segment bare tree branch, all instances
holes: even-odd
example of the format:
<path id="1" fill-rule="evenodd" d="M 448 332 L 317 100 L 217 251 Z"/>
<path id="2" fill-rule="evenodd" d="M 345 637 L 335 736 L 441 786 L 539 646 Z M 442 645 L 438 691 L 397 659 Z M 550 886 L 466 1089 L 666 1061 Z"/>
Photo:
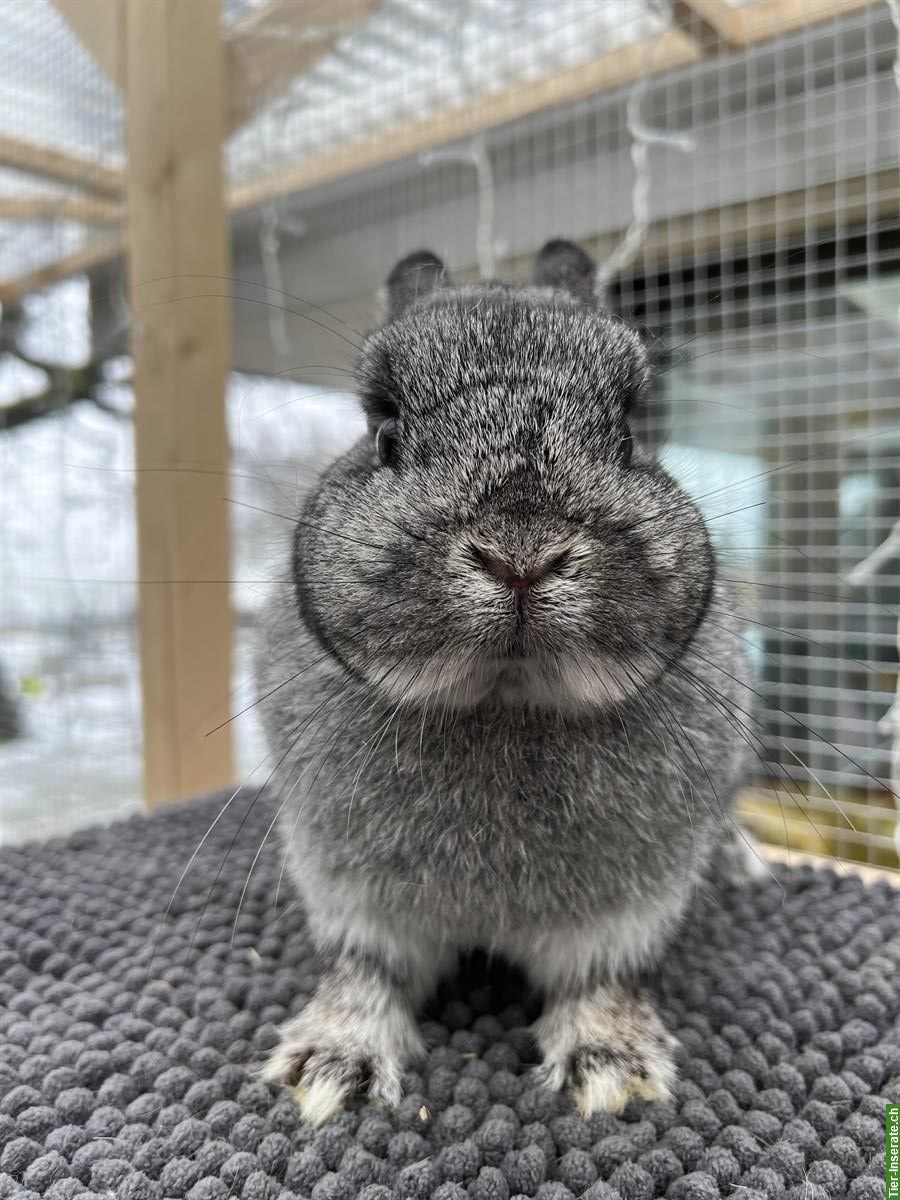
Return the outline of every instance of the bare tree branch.
<path id="1" fill-rule="evenodd" d="M 130 414 L 109 403 L 102 394 L 107 385 L 104 370 L 107 359 L 114 356 L 118 348 L 111 338 L 108 353 L 96 356 L 83 366 L 70 368 L 36 358 L 25 350 L 22 345 L 25 328 L 25 315 L 20 305 L 4 306 L 0 326 L 0 354 L 6 354 L 46 376 L 46 385 L 37 393 L 0 407 L 0 431 L 9 430 L 58 413 L 78 403 L 90 403 L 102 411 L 121 418 L 128 418 Z"/>

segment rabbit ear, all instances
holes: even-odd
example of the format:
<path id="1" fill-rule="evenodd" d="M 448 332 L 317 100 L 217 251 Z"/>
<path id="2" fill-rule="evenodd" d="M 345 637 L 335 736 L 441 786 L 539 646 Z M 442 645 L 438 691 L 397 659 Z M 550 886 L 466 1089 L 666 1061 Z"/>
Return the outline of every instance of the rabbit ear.
<path id="1" fill-rule="evenodd" d="M 562 290 L 583 301 L 592 304 L 596 302 L 596 264 L 586 252 L 574 243 L 564 239 L 555 239 L 546 243 L 536 256 L 533 271 L 533 281 L 538 285 Z"/>
<path id="2" fill-rule="evenodd" d="M 410 254 L 404 258 L 393 268 L 386 282 L 388 316 L 392 318 L 398 316 L 414 301 L 439 287 L 451 285 L 452 281 L 442 260 L 430 251 L 422 250 Z"/>

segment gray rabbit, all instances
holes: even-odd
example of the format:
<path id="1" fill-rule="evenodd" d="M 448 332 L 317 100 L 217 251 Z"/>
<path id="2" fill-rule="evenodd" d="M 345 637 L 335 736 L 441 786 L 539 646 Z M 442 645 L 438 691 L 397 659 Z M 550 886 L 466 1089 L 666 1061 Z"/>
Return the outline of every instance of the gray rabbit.
<path id="1" fill-rule="evenodd" d="M 391 1107 L 400 1101 L 403 1070 L 423 1049 L 416 1010 L 461 950 L 480 946 L 521 966 L 546 999 L 533 1031 L 543 1060 L 537 1075 L 549 1088 L 572 1088 L 581 1111 L 620 1110 L 631 1095 L 664 1099 L 674 1083 L 674 1043 L 637 978 L 659 960 L 692 895 L 717 861 L 734 858 L 738 875 L 754 865 L 730 812 L 753 734 L 743 659 L 705 524 L 697 507 L 631 434 L 630 415 L 650 381 L 647 355 L 637 334 L 595 302 L 595 264 L 573 243 L 554 240 L 539 253 L 530 286 L 453 286 L 440 260 L 426 251 L 405 258 L 388 277 L 386 322 L 366 339 L 357 376 L 369 433 L 326 470 L 295 525 L 290 577 L 264 613 L 259 652 L 259 685 L 273 760 L 287 865 L 302 895 L 315 941 L 327 966 L 312 1000 L 286 1026 L 262 1073 L 293 1088 L 303 1115 L 318 1124 L 357 1092 Z"/>

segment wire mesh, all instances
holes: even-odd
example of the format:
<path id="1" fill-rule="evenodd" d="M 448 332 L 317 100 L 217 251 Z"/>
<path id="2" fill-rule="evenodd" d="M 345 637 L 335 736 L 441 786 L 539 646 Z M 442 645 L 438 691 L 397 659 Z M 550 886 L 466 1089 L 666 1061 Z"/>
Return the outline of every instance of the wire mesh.
<path id="1" fill-rule="evenodd" d="M 234 602 L 240 616 L 235 708 L 251 697 L 251 629 L 284 529 L 256 509 L 291 510 L 318 467 L 360 430 L 351 395 L 352 348 L 342 339 L 377 322 L 379 286 L 398 256 L 426 244 L 441 254 L 459 279 L 491 272 L 524 280 L 534 253 L 552 235 L 580 240 L 600 261 L 608 305 L 646 330 L 661 376 L 645 434 L 706 511 L 736 603 L 715 618 L 740 629 L 755 667 L 762 733 L 744 806 L 747 822 L 764 840 L 891 867 L 898 863 L 889 709 L 897 687 L 898 554 L 858 570 L 900 521 L 900 111 L 896 78 L 897 32 L 889 5 L 809 1 L 778 6 L 573 0 L 560 4 L 475 0 L 448 7 L 434 0 L 305 4 L 226 0 L 222 21 L 232 75 L 233 131 L 225 150 L 233 222 L 234 374 L 228 400 L 234 468 Z M 4 623 L 15 633 L 10 661 L 20 680 L 42 675 L 61 611 L 71 676 L 54 691 L 55 714 L 78 702 L 91 657 L 77 639 L 112 606 L 133 630 L 134 608 L 129 462 L 121 418 L 96 409 L 87 438 L 94 456 L 104 444 L 123 547 L 113 563 L 97 561 L 97 545 L 109 546 L 109 492 L 88 492 L 83 466 L 59 440 L 83 414 L 65 413 L 2 436 L 6 500 L 1 533 L 9 577 Z M 61 36 L 47 3 L 18 0 L 18 23 L 38 48 L 28 105 L 18 95 L 14 134 L 121 166 L 121 99 Z M 14 795 L 57 794 L 57 809 L 97 814 L 84 797 L 91 788 L 138 803 L 137 646 L 119 654 L 118 694 L 129 696 L 127 730 L 126 769 L 87 786 L 62 765 L 88 751 L 80 733 L 45 749 L 40 785 L 33 758 L 11 743 Z M 38 226 L 3 221 L 1 284 L 62 255 L 58 220 Z M 250 773 L 265 754 L 252 710 L 237 723 L 243 771 Z M 49 557 L 69 563 L 65 591 L 35 588 Z M 11 404 L 33 385 L 5 362 L 3 404 Z M 36 498 L 51 485 L 62 496 L 48 521 Z M 2 172 L 0 198 L 19 194 L 24 178 Z M 53 113 L 83 111 L 79 137 Z M 75 575 L 101 580 L 76 603 Z M 19 599 L 31 588 L 35 600 L 25 619 Z M 79 534 L 71 528 L 75 503 L 84 511 Z M 33 328 L 50 325 L 35 309 Z"/>

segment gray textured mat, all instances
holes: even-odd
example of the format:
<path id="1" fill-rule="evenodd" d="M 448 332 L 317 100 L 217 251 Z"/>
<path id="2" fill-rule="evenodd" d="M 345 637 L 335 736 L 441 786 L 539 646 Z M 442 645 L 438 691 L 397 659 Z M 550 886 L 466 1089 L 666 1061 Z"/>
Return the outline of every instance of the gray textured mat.
<path id="1" fill-rule="evenodd" d="M 160 922 L 187 861 L 220 803 L 208 800 L 155 817 L 1 854 L 0 862 L 0 1196 L 288 1200 L 292 1196 L 320 1199 L 503 1200 L 518 1194 L 552 1200 L 587 1195 L 592 1200 L 706 1199 L 879 1200 L 884 1196 L 884 1102 L 900 1099 L 900 892 L 805 868 L 698 904 L 659 981 L 668 1018 L 682 1043 L 682 1079 L 672 1104 L 633 1103 L 622 1120 L 605 1115 L 581 1122 L 565 1100 L 529 1086 L 531 1049 L 517 980 L 476 970 L 439 997 L 427 1025 L 431 1056 L 413 1075 L 403 1108 L 392 1117 L 368 1107 L 342 1114 L 317 1134 L 300 1125 L 288 1096 L 256 1082 L 245 1068 L 275 1041 L 275 1024 L 301 1005 L 314 984 L 313 964 L 296 901 L 285 885 L 273 907 L 281 860 L 273 837 L 260 854 L 235 925 L 238 899 L 272 810 L 243 796 L 236 800 L 201 849 L 174 900 L 150 961 Z M 232 839 L 231 857 L 215 880 Z"/>

